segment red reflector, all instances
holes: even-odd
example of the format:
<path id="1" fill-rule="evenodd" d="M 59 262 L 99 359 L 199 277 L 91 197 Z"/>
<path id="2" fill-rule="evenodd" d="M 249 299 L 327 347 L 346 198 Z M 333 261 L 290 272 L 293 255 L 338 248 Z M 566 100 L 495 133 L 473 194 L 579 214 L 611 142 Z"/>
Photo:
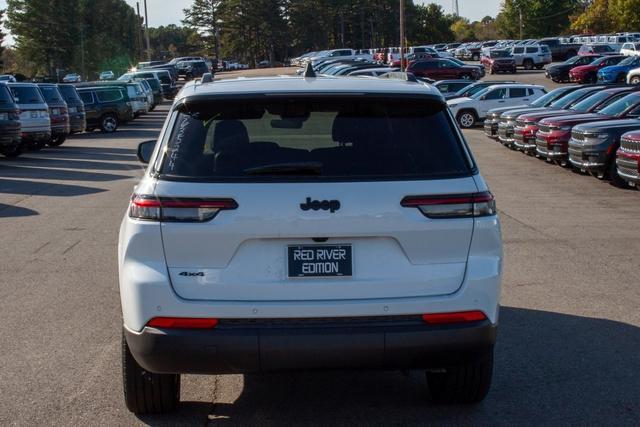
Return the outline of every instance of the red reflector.
<path id="1" fill-rule="evenodd" d="M 441 324 L 460 323 L 481 321 L 487 319 L 485 314 L 480 311 L 470 311 L 466 312 L 443 313 L 429 314 L 422 314 L 423 321 L 427 323 L 434 324 Z"/>
<path id="2" fill-rule="evenodd" d="M 183 318 L 161 317 L 155 317 L 147 323 L 147 326 L 168 329 L 211 329 L 216 327 L 218 323 L 218 319 L 200 318 Z"/>

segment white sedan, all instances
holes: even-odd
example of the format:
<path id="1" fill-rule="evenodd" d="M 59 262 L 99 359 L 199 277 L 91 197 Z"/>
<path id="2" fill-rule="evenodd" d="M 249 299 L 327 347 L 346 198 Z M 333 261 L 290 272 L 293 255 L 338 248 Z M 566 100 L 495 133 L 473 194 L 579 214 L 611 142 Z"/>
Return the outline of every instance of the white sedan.
<path id="1" fill-rule="evenodd" d="M 634 42 L 636 43 L 629 42 L 624 44 L 623 44 L 620 51 L 620 54 L 627 56 L 640 56 L 640 42 Z"/>
<path id="2" fill-rule="evenodd" d="M 447 102 L 452 114 L 458 123 L 462 128 L 471 128 L 479 121 L 484 120 L 489 110 L 502 107 L 518 106 L 523 104 L 527 104 L 544 95 L 547 91 L 543 86 L 526 84 L 504 84 L 491 86 L 469 97 L 453 99 Z"/>

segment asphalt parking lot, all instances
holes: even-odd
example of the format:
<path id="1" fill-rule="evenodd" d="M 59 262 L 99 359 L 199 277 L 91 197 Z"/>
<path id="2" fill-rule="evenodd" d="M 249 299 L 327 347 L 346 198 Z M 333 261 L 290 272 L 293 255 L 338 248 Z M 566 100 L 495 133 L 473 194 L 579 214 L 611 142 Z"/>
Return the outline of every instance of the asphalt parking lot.
<path id="1" fill-rule="evenodd" d="M 493 388 L 486 401 L 476 407 L 438 406 L 429 403 L 424 377 L 420 372 L 345 372 L 203 377 L 184 376 L 182 386 L 182 406 L 175 415 L 137 418 L 127 412 L 122 399 L 119 343 L 121 322 L 116 259 L 118 227 L 142 168 L 135 159 L 136 143 L 157 137 L 168 106 L 164 106 L 109 136 L 97 133 L 74 136 L 62 147 L 29 154 L 14 160 L 0 158 L 0 305 L 1 425 L 249 424 L 254 425 L 419 425 L 439 423 L 461 425 L 565 424 L 596 425 L 640 425 L 640 268 L 639 190 L 623 190 L 507 149 L 487 139 L 479 128 L 464 132 L 498 201 L 505 240 L 505 267 L 501 319 Z M 515 75 L 518 80 L 549 85 L 541 71 Z M 512 80 L 512 74 L 490 77 Z"/>

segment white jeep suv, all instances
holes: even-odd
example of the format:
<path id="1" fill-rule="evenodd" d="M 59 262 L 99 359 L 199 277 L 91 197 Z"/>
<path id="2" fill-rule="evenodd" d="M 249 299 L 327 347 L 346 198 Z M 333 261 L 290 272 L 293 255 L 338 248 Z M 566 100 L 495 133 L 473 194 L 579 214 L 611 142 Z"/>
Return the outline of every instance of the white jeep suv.
<path id="1" fill-rule="evenodd" d="M 477 122 L 486 118 L 488 112 L 493 109 L 514 106 L 518 106 L 532 102 L 546 94 L 546 90 L 543 86 L 526 84 L 502 84 L 490 86 L 468 97 L 458 98 L 448 100 L 447 103 L 453 115 L 456 119 L 459 125 L 464 128 L 472 128 Z"/>
<path id="2" fill-rule="evenodd" d="M 424 85 L 392 79 L 280 77 L 230 80 L 194 85 L 180 92 L 158 140 L 140 144 L 137 156 L 150 165 L 133 195 L 121 227 L 119 245 L 119 276 L 123 318 L 123 376 L 126 405 L 136 414 L 167 412 L 179 403 L 180 374 L 217 374 L 337 368 L 424 369 L 434 401 L 466 403 L 482 401 L 490 387 L 497 326 L 502 263 L 501 233 L 494 200 L 438 90 Z"/>

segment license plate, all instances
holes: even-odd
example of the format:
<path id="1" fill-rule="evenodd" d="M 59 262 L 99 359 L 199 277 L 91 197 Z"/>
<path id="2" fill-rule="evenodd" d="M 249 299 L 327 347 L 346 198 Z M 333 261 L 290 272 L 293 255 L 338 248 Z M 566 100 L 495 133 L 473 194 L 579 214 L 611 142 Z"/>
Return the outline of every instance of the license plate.
<path id="1" fill-rule="evenodd" d="M 352 245 L 311 245 L 307 246 L 288 246 L 288 272 L 290 278 L 311 277 L 348 277 L 352 276 Z"/>

